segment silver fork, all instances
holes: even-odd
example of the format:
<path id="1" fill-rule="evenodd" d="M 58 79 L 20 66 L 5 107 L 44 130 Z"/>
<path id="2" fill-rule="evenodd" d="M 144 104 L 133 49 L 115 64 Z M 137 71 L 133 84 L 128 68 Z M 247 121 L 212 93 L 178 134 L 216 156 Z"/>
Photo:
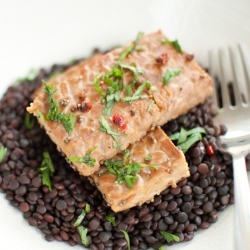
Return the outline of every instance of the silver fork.
<path id="1" fill-rule="evenodd" d="M 214 80 L 215 93 L 213 97 L 215 105 L 217 105 L 220 114 L 215 119 L 215 123 L 220 124 L 225 124 L 229 131 L 223 136 L 221 137 L 222 149 L 232 155 L 233 159 L 234 185 L 235 207 L 235 225 L 234 223 L 235 236 L 234 240 L 235 244 L 235 250 L 250 250 L 250 189 L 246 170 L 245 157 L 250 151 L 250 64 L 248 65 L 247 59 L 250 59 L 250 53 L 247 58 L 245 47 L 241 46 L 237 46 L 236 48 L 220 49 L 218 55 L 211 52 L 209 54 L 209 64 L 210 72 Z M 220 86 L 221 92 L 221 97 L 218 91 L 218 86 Z M 229 87 L 231 84 L 231 91 L 229 91 Z M 221 103 L 223 107 L 219 107 Z M 229 97 L 233 95 L 235 97 Z"/>

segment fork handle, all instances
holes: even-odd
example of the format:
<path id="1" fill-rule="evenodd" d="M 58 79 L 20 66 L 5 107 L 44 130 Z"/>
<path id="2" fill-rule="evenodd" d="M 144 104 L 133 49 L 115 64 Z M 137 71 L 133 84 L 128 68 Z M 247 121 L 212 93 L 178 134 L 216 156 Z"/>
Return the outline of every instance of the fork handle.
<path id="1" fill-rule="evenodd" d="M 246 169 L 245 157 L 243 153 L 240 155 L 234 155 L 233 158 L 234 183 L 235 210 L 235 228 L 234 226 L 235 234 L 235 250 L 250 250 L 250 189 Z"/>

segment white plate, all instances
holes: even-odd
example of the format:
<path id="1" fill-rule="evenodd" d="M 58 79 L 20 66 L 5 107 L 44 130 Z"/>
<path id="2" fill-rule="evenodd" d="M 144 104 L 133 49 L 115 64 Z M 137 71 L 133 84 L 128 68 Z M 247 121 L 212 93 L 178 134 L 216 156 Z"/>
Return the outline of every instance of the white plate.
<path id="1" fill-rule="evenodd" d="M 195 53 L 196 58 L 205 66 L 207 62 L 207 51 L 213 49 L 240 42 L 250 45 L 250 17 L 249 13 L 250 7 L 250 0 L 209 0 L 159 0 L 155 1 L 147 0 L 94 0 L 90 1 L 78 0 L 35 0 L 11 0 L 1 1 L 0 12 L 0 97 L 5 92 L 6 88 L 20 76 L 25 76 L 31 68 L 38 69 L 43 66 L 47 67 L 56 62 L 60 63 L 67 62 L 71 59 L 89 55 L 94 47 L 106 49 L 116 45 L 123 44 L 133 39 L 138 31 L 150 32 L 161 28 L 170 39 L 178 38 L 182 46 L 186 51 Z M 1 249 L 7 250 L 22 249 L 42 250 L 46 249 L 57 250 L 66 250 L 71 249 L 69 245 L 59 242 L 48 243 L 44 240 L 44 236 L 37 229 L 30 227 L 19 211 L 9 205 L 3 194 L 0 194 L 0 233 Z M 233 206 L 229 206 L 225 211 L 219 214 L 219 221 L 206 230 L 199 230 L 192 241 L 172 246 L 172 250 L 181 248 L 185 250 L 197 249 L 202 250 L 233 250 Z M 74 250 L 83 249 L 79 245 Z"/>

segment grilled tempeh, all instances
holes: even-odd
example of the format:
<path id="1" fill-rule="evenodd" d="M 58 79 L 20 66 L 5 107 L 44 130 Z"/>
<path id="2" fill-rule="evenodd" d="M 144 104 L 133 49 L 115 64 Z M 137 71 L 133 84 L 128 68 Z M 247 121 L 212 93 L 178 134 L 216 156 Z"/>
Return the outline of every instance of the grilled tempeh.
<path id="1" fill-rule="evenodd" d="M 107 173 L 107 166 L 102 165 L 99 171 L 93 174 L 91 177 L 93 181 L 102 194 L 108 205 L 109 204 L 114 212 L 122 211 L 135 206 L 143 204 L 145 202 L 153 200 L 155 195 L 158 195 L 169 186 L 175 187 L 180 180 L 189 177 L 189 171 L 185 157 L 181 150 L 177 149 L 164 132 L 164 131 L 158 128 L 153 131 L 149 132 L 139 141 L 134 144 L 129 146 L 128 149 L 130 153 L 130 159 L 134 162 L 145 163 L 147 166 L 141 168 L 139 174 L 137 174 L 138 179 L 131 188 L 127 187 L 126 183 L 120 184 L 115 184 L 116 178 L 115 174 Z M 124 154 L 120 153 L 113 158 L 116 160 L 123 160 Z M 149 160 L 145 160 L 145 157 L 149 154 L 153 155 Z M 151 168 L 149 164 L 154 164 L 158 169 Z"/>
<path id="2" fill-rule="evenodd" d="M 121 134 L 123 133 L 120 127 L 114 124 L 111 119 L 114 114 L 118 114 L 123 117 L 127 124 L 126 130 L 124 136 L 117 136 L 119 142 L 122 146 L 118 149 L 115 141 L 111 135 L 105 132 L 100 131 L 102 114 L 105 107 L 102 103 L 102 97 L 96 90 L 94 86 L 94 82 L 99 73 L 111 71 L 118 62 L 118 58 L 127 47 L 116 49 L 83 66 L 71 76 L 57 85 L 58 90 L 54 95 L 55 100 L 60 103 L 64 100 L 69 100 L 69 104 L 65 106 L 60 106 L 60 111 L 67 114 L 71 112 L 72 107 L 84 101 L 92 104 L 92 109 L 88 112 L 83 112 L 76 110 L 73 114 L 77 120 L 70 136 L 61 123 L 46 120 L 38 119 L 40 123 L 44 126 L 51 139 L 55 142 L 60 150 L 68 157 L 85 157 L 93 148 L 97 147 L 91 154 L 91 158 L 97 159 L 93 168 L 84 163 L 74 162 L 74 167 L 82 174 L 87 176 L 92 174 L 99 169 L 99 162 L 113 157 L 119 152 L 140 139 L 152 128 L 152 125 L 162 125 L 168 121 L 175 118 L 181 114 L 183 114 L 196 105 L 203 102 L 212 92 L 211 79 L 208 75 L 194 60 L 190 61 L 186 59 L 186 55 L 178 53 L 172 45 L 162 44 L 159 40 L 165 38 L 160 31 L 142 37 L 138 46 L 143 47 L 142 51 L 135 50 L 121 62 L 125 65 L 136 65 L 137 69 L 143 69 L 146 73 L 139 75 L 134 92 L 145 79 L 153 86 L 157 88 L 157 91 L 145 90 L 141 94 L 147 94 L 147 98 L 136 100 L 132 102 L 116 102 L 113 109 L 110 117 L 105 117 L 105 120 L 109 125 L 112 130 Z M 31 105 L 27 110 L 37 116 L 39 111 L 46 116 L 49 110 L 48 95 L 45 93 L 40 93 Z M 183 71 L 170 82 L 165 85 L 163 83 L 163 77 L 167 69 L 174 69 L 179 68 Z M 124 83 L 126 87 L 134 76 L 130 70 L 124 69 Z M 161 63 L 156 59 L 167 53 L 168 59 L 166 63 Z M 108 85 L 105 81 L 100 81 L 100 87 L 102 92 L 106 92 Z M 121 90 L 120 97 L 122 98 L 127 96 L 125 90 Z M 149 112 L 149 107 L 154 101 Z"/>
<path id="3" fill-rule="evenodd" d="M 115 175 L 108 173 L 104 174 L 107 170 L 106 166 L 102 165 L 99 171 L 90 176 L 90 180 L 100 191 L 107 202 L 111 207 L 113 211 L 117 212 L 122 211 L 145 202 L 149 200 L 153 200 L 155 195 L 159 194 L 170 185 L 175 187 L 178 181 L 189 176 L 188 168 L 183 153 L 175 147 L 159 126 L 158 128 L 148 133 L 139 141 L 129 146 L 127 150 L 130 154 L 126 161 L 129 159 L 132 161 L 148 165 L 141 169 L 140 173 L 135 176 L 139 179 L 137 180 L 132 188 L 128 188 L 125 184 L 115 184 Z M 59 83 L 65 79 L 91 60 L 96 59 L 97 56 L 94 57 L 81 62 L 49 80 L 47 83 L 51 83 L 55 85 Z M 124 155 L 121 153 L 113 158 L 113 160 L 123 160 Z M 149 155 L 151 156 L 149 160 L 144 159 Z M 36 92 L 38 95 L 42 88 L 40 88 Z M 150 166 L 153 162 L 155 169 Z"/>

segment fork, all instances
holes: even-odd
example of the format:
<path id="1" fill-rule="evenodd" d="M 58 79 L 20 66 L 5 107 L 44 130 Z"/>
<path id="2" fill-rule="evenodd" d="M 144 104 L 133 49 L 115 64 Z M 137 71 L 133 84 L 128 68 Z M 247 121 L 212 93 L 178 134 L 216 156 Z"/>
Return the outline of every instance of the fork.
<path id="1" fill-rule="evenodd" d="M 215 117 L 215 123 L 220 124 L 225 124 L 228 129 L 227 133 L 223 136 L 221 136 L 221 150 L 222 150 L 231 154 L 233 159 L 234 187 L 235 204 L 234 215 L 234 232 L 234 244 L 235 250 L 250 250 L 250 191 L 246 168 L 245 157 L 250 151 L 250 68 L 247 64 L 246 48 L 239 44 L 236 48 L 220 49 L 217 55 L 211 52 L 209 54 L 209 64 L 210 72 L 214 80 L 213 82 L 215 91 L 214 90 L 213 100 L 220 114 Z M 248 58 L 250 60 L 250 54 Z"/>

